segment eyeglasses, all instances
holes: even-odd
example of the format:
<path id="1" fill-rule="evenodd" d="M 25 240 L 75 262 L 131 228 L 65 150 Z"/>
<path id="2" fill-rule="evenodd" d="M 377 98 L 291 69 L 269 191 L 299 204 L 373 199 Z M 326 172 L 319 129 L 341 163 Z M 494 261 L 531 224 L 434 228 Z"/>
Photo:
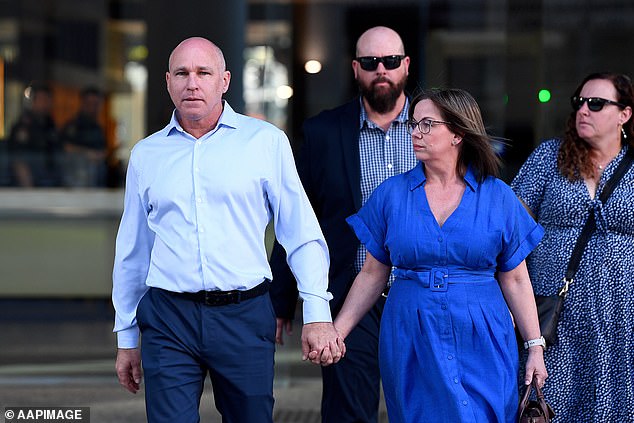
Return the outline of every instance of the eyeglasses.
<path id="1" fill-rule="evenodd" d="M 423 119 L 417 122 L 416 120 L 412 119 L 407 121 L 407 130 L 409 134 L 412 134 L 416 127 L 421 134 L 429 134 L 431 130 L 433 125 L 438 124 L 451 124 L 450 122 L 428 119 Z"/>
<path id="2" fill-rule="evenodd" d="M 587 103 L 588 108 L 590 111 L 597 112 L 603 109 L 603 107 L 607 104 L 615 105 L 621 108 L 625 108 L 626 106 L 618 102 L 602 98 L 596 97 L 589 97 L 572 96 L 571 99 L 571 104 L 574 111 L 578 111 L 582 107 L 584 103 Z"/>
<path id="3" fill-rule="evenodd" d="M 378 67 L 379 63 L 383 63 L 386 70 L 392 70 L 400 67 L 401 61 L 405 56 L 403 55 L 391 55 L 382 57 L 370 56 L 358 57 L 354 59 L 360 63 L 361 68 L 366 71 L 375 71 Z"/>

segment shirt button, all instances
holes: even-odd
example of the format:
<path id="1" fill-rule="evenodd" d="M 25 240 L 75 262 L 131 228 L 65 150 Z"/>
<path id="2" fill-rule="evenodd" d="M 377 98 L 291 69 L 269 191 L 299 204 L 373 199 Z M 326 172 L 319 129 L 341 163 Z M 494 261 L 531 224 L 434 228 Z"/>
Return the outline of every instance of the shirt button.
<path id="1" fill-rule="evenodd" d="M 459 380 L 456 376 L 453 380 L 455 384 L 458 384 L 459 382 Z"/>
<path id="2" fill-rule="evenodd" d="M 197 167 L 195 167 L 195 172 L 199 172 L 201 170 Z"/>
<path id="3" fill-rule="evenodd" d="M 197 141 L 196 143 L 197 145 L 201 145 L 203 143 L 201 141 Z"/>
<path id="4" fill-rule="evenodd" d="M 439 236 L 438 239 L 439 242 L 443 242 L 443 237 Z"/>
<path id="5" fill-rule="evenodd" d="M 390 140 L 390 136 L 388 135 L 386 135 L 385 138 L 386 141 L 389 141 Z"/>
<path id="6" fill-rule="evenodd" d="M 446 310 L 447 309 L 447 305 L 446 304 L 442 304 L 441 307 L 442 310 Z"/>
<path id="7" fill-rule="evenodd" d="M 197 197 L 197 201 L 198 203 L 202 203 L 202 198 L 201 197 Z"/>
<path id="8" fill-rule="evenodd" d="M 453 355 L 449 354 L 447 357 L 448 360 L 452 360 L 454 358 Z"/>
<path id="9" fill-rule="evenodd" d="M 393 166 L 390 162 L 387 166 L 388 169 L 392 169 Z"/>
<path id="10" fill-rule="evenodd" d="M 200 233 L 204 233 L 205 231 L 205 229 L 204 228 L 200 228 L 199 231 Z"/>
<path id="11" fill-rule="evenodd" d="M 463 406 L 465 406 L 469 403 L 465 400 L 463 400 L 462 403 Z"/>

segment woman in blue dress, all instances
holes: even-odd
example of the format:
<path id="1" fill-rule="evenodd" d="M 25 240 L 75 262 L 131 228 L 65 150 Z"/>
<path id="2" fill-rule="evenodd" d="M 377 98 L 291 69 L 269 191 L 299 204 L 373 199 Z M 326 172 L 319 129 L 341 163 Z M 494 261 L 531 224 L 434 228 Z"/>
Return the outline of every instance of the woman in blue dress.
<path id="1" fill-rule="evenodd" d="M 573 282 L 570 286 L 558 327 L 559 342 L 545 351 L 545 359 L 552 374 L 543 392 L 557 414 L 554 422 L 634 422 L 634 168 L 629 168 L 605 204 L 597 198 L 634 141 L 634 126 L 632 116 L 634 93 L 631 81 L 627 76 L 613 73 L 589 74 L 575 90 L 565 138 L 545 141 L 538 146 L 521 168 L 511 186 L 533 212 L 546 231 L 543 240 L 526 260 L 535 292 L 542 295 L 550 295 L 559 291 L 575 243 L 590 213 L 594 213 L 597 225 L 585 249 Z"/>
<path id="2" fill-rule="evenodd" d="M 478 105 L 470 94 L 461 89 L 423 91 L 412 101 L 409 124 L 415 153 L 420 163 L 410 171 L 389 179 L 379 186 L 361 210 L 347 220 L 368 250 L 367 258 L 334 324 L 344 338 L 381 294 L 392 268 L 396 277 L 391 287 L 382 317 L 380 339 L 380 367 L 390 423 L 452 422 L 516 422 L 518 403 L 517 374 L 519 368 L 518 351 L 511 312 L 524 339 L 530 341 L 525 379 L 543 385 L 547 375 L 533 294 L 524 259 L 542 238 L 543 230 L 530 216 L 509 187 L 497 178 L 498 161 L 485 130 Z"/>

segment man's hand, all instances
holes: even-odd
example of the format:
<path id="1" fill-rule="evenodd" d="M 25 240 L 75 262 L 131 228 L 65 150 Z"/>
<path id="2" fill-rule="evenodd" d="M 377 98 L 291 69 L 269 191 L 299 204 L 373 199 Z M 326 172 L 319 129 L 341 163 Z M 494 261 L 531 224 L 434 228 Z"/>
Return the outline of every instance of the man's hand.
<path id="1" fill-rule="evenodd" d="M 138 348 L 126 349 L 119 348 L 117 354 L 115 367 L 119 382 L 122 386 L 132 393 L 136 394 L 139 390 L 142 376 L 141 363 L 141 356 Z"/>
<path id="2" fill-rule="evenodd" d="M 302 360 L 310 360 L 313 364 L 328 365 L 338 362 L 345 354 L 345 346 L 344 342 L 335 329 L 332 323 L 328 322 L 316 322 L 303 325 L 302 332 Z"/>
<path id="3" fill-rule="evenodd" d="M 280 318 L 276 318 L 276 343 L 280 345 L 284 345 L 283 333 L 286 332 L 287 336 L 292 336 L 292 320 L 288 319 Z"/>

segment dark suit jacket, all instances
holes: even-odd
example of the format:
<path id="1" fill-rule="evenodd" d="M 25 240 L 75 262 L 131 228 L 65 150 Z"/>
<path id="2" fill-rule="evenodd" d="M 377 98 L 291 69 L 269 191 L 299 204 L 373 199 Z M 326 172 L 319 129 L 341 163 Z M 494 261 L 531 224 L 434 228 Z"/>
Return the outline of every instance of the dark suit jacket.
<path id="1" fill-rule="evenodd" d="M 303 129 L 304 141 L 299 154 L 297 165 L 300 177 L 317 217 L 329 248 L 330 258 L 329 291 L 334 295 L 330 305 L 334 316 L 341 307 L 356 274 L 354 267 L 355 255 L 359 245 L 358 239 L 345 221 L 347 217 L 357 212 L 361 206 L 359 137 L 359 124 L 360 108 L 359 97 L 353 101 L 331 110 L 324 111 L 304 122 Z M 296 282 L 286 263 L 285 250 L 275 242 L 271 259 L 273 278 L 271 289 L 271 296 L 277 317 L 293 318 L 297 301 L 297 293 Z"/>

